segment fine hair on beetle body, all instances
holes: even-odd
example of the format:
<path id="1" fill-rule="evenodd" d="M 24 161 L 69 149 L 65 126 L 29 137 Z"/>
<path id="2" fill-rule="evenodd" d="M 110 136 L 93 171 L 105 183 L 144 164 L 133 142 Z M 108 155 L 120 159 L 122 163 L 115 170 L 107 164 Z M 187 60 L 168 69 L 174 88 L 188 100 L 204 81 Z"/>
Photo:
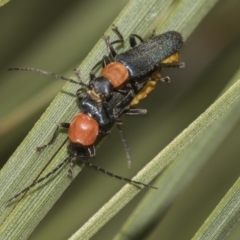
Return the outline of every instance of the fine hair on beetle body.
<path id="1" fill-rule="evenodd" d="M 90 72 L 90 84 L 83 83 L 78 70 L 74 70 L 77 80 L 65 77 L 61 75 L 34 68 L 9 68 L 9 70 L 15 70 L 32 71 L 47 75 L 82 86 L 83 88 L 76 90 L 76 96 L 82 111 L 74 116 L 71 122 L 59 123 L 49 142 L 44 145 L 37 148 L 39 152 L 54 143 L 60 128 L 67 130 L 69 142 L 68 149 L 68 157 L 61 162 L 58 166 L 42 178 L 36 180 L 30 185 L 7 201 L 9 202 L 21 195 L 25 194 L 30 188 L 46 179 L 67 164 L 69 164 L 68 175 L 72 177 L 72 170 L 73 166 L 77 161 L 117 179 L 139 186 L 156 189 L 157 188 L 148 184 L 119 176 L 105 170 L 89 162 L 89 158 L 96 156 L 95 143 L 109 133 L 112 126 L 116 124 L 118 130 L 127 155 L 128 165 L 131 166 L 131 158 L 129 148 L 121 127 L 120 115 L 124 113 L 131 115 L 135 115 L 146 114 L 146 109 L 140 109 L 132 107 L 151 92 L 158 81 L 168 82 L 171 78 L 167 77 L 162 78 L 159 71 L 164 67 L 184 67 L 184 63 L 179 61 L 179 56 L 178 52 L 183 44 L 183 41 L 180 33 L 173 31 L 167 32 L 158 36 L 153 35 L 149 39 L 145 41 L 139 36 L 135 34 L 130 35 L 129 40 L 131 48 L 123 53 L 117 54 L 114 45 L 118 43 L 123 43 L 124 39 L 118 29 L 114 25 L 113 30 L 118 36 L 117 40 L 110 42 L 109 37 L 103 36 L 110 54 L 103 56 L 103 58 L 95 64 Z M 97 78 L 93 72 L 100 64 L 102 67 L 101 75 Z M 138 45 L 135 39 L 137 39 L 141 42 Z"/>

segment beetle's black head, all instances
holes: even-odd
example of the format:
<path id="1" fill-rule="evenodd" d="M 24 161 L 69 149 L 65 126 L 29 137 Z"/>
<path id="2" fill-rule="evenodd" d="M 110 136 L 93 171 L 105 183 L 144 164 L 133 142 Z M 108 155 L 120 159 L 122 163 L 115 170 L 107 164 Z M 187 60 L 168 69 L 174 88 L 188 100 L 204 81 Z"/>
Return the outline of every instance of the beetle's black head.
<path id="1" fill-rule="evenodd" d="M 90 85 L 94 90 L 96 94 L 97 94 L 106 99 L 108 99 L 111 95 L 113 91 L 113 87 L 109 80 L 102 76 L 96 78 L 92 80 L 91 79 Z"/>
<path id="2" fill-rule="evenodd" d="M 70 142 L 68 146 L 68 152 L 71 157 L 85 157 L 87 154 L 87 148 L 84 147 L 79 144 Z"/>
<path id="3" fill-rule="evenodd" d="M 70 157 L 78 159 L 82 159 L 81 160 L 83 163 L 85 159 L 86 160 L 90 157 L 94 156 L 95 154 L 95 149 L 94 145 L 93 145 L 86 147 L 83 146 L 77 143 L 74 143 L 70 142 L 68 146 L 68 150 L 69 156 Z"/>

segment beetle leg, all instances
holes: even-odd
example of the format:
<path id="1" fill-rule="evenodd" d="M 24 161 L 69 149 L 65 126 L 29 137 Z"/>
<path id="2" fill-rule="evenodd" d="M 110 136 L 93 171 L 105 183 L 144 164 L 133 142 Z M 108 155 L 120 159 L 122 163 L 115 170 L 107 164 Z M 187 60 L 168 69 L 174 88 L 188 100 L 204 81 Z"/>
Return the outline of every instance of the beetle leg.
<path id="1" fill-rule="evenodd" d="M 90 71 L 89 76 L 90 76 L 90 80 L 92 80 L 96 78 L 95 74 L 93 73 L 96 68 L 101 65 L 102 65 L 102 60 L 99 61 L 94 65 Z"/>
<path id="2" fill-rule="evenodd" d="M 105 55 L 102 60 L 102 68 L 106 67 L 111 61 L 109 57 Z"/>
<path id="3" fill-rule="evenodd" d="M 131 108 L 127 109 L 124 113 L 127 115 L 143 115 L 147 114 L 147 109 L 142 109 L 134 108 Z"/>
<path id="4" fill-rule="evenodd" d="M 168 68 L 184 68 L 185 67 L 185 63 L 183 62 L 173 62 L 171 63 L 159 63 L 160 68 L 161 67 Z"/>
<path id="5" fill-rule="evenodd" d="M 131 100 L 132 99 L 135 97 L 135 93 L 134 93 L 133 89 L 128 89 L 130 90 L 126 90 L 126 92 L 123 90 L 118 90 L 122 92 L 122 93 L 126 93 L 126 94 L 122 100 L 116 104 L 114 108 L 113 109 L 113 114 L 116 120 L 118 118 L 119 114 L 119 113 L 118 109 L 122 109 L 124 110 L 119 112 L 121 113 L 124 112 L 129 106 L 129 96 Z"/>
<path id="6" fill-rule="evenodd" d="M 89 74 L 90 78 L 90 80 L 94 80 L 96 77 L 94 73 L 94 71 L 97 67 L 101 65 L 103 69 L 107 64 L 109 64 L 111 61 L 109 57 L 105 55 L 103 58 L 94 65 Z"/>
<path id="7" fill-rule="evenodd" d="M 142 44 L 144 41 L 139 35 L 135 34 L 131 34 L 129 38 L 129 42 L 131 47 L 133 47 L 137 45 L 137 43 L 136 39 L 138 39 Z"/>
<path id="8" fill-rule="evenodd" d="M 170 83 L 170 77 L 168 76 L 164 77 L 154 78 L 149 78 L 153 81 L 157 81 L 155 82 L 160 81 L 166 83 Z"/>
<path id="9" fill-rule="evenodd" d="M 107 46 L 107 47 L 109 50 L 110 51 L 109 56 L 110 56 L 114 59 L 117 54 L 117 52 L 113 46 L 113 44 L 117 43 L 119 41 L 117 40 L 111 43 L 109 41 L 109 36 L 106 37 L 104 34 L 103 38 Z"/>
<path id="10" fill-rule="evenodd" d="M 59 131 L 59 127 L 60 128 L 68 129 L 70 125 L 70 123 L 67 123 L 63 122 L 65 123 L 60 123 L 55 130 L 50 141 L 44 145 L 39 147 L 38 146 L 36 150 L 39 152 L 43 150 L 45 148 L 49 146 L 55 142 L 53 141 L 55 141 Z"/>
<path id="11" fill-rule="evenodd" d="M 123 36 L 117 27 L 113 24 L 112 27 L 113 32 L 118 36 L 118 40 L 116 40 L 112 42 L 111 43 L 111 44 L 120 43 L 124 43 L 124 39 Z"/>

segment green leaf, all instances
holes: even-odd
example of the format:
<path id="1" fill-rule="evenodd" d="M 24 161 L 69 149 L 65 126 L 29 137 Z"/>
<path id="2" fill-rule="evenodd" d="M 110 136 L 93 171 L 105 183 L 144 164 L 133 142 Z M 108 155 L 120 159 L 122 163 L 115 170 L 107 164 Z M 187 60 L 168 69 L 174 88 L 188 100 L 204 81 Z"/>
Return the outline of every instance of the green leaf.
<path id="1" fill-rule="evenodd" d="M 211 214 L 206 220 L 199 230 L 193 238 L 194 240 L 197 239 L 223 239 L 227 237 L 232 229 L 236 224 L 239 220 L 240 212 L 240 179 L 238 179 L 234 185 L 231 188 Z"/>
<path id="2" fill-rule="evenodd" d="M 46 151 L 38 155 L 35 151 L 36 147 L 41 143 L 45 143 L 50 137 L 55 127 L 57 122 L 65 121 L 73 116 L 79 110 L 73 97 L 64 93 L 66 92 L 75 93 L 77 87 L 69 84 L 65 84 L 64 91 L 59 94 L 17 150 L 1 172 L 0 176 L 1 198 L 0 197 L 1 215 L 0 220 L 2 224 L 0 231 L 2 239 L 26 239 L 72 181 L 66 175 L 66 169 L 62 169 L 59 173 L 51 177 L 47 182 L 35 187 L 26 194 L 20 202 L 16 201 L 7 207 L 6 201 L 16 193 L 33 182 L 43 168 L 47 167 L 42 174 L 43 175 L 50 171 L 67 156 L 66 151 L 66 145 L 64 145 L 48 166 L 49 159 L 59 148 L 66 137 L 61 135 L 53 146 Z M 114 22 L 122 31 L 124 36 L 128 36 L 133 32 L 143 35 L 150 32 L 152 28 L 157 26 L 157 33 L 171 29 L 181 31 L 185 39 L 189 35 L 217 1 L 151 1 L 146 3 L 146 1 L 131 1 Z M 205 117 L 192 125 L 170 145 L 162 151 L 158 157 L 154 158 L 152 162 L 137 175 L 136 179 L 148 182 L 156 176 L 160 171 L 177 157 L 183 150 L 187 146 L 209 126 L 216 120 L 218 116 L 224 113 L 226 109 L 222 108 L 214 116 L 212 108 L 206 113 Z M 84 240 L 90 237 L 140 191 L 134 187 L 127 184 L 104 208 L 104 211 L 96 214 L 98 221 L 91 221 L 84 226 L 76 235 L 84 236 Z M 106 48 L 102 40 L 98 43 L 84 61 L 80 68 L 83 79 L 88 79 L 88 72 L 100 57 L 106 54 Z M 234 103 L 229 100 L 237 100 L 230 98 L 225 99 L 223 106 L 227 107 Z M 82 169 L 79 167 L 75 167 L 74 176 Z M 161 19 L 162 13 L 167 13 L 167 18 Z M 106 34 L 112 34 L 110 28 Z M 126 43 L 125 48 L 128 47 Z"/>
<path id="3" fill-rule="evenodd" d="M 10 1 L 11 0 L 0 0 L 0 7 L 4 5 Z"/>

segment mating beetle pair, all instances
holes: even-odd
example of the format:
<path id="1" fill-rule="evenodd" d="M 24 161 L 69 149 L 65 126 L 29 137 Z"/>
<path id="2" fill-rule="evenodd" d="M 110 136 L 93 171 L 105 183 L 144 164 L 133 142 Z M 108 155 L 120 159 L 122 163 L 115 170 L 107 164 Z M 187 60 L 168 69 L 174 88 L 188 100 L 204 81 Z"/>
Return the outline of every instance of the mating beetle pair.
<path id="1" fill-rule="evenodd" d="M 140 182 L 118 176 L 94 165 L 88 161 L 88 158 L 95 156 L 96 153 L 94 145 L 98 138 L 105 135 L 109 132 L 111 126 L 116 122 L 130 162 L 130 157 L 128 148 L 120 126 L 119 116 L 123 113 L 135 115 L 147 113 L 145 109 L 136 109 L 131 107 L 148 94 L 154 87 L 156 81 L 169 81 L 169 77 L 163 78 L 160 77 L 160 72 L 163 67 L 184 67 L 184 63 L 179 62 L 178 52 L 182 46 L 183 40 L 180 33 L 173 31 L 167 32 L 161 35 L 157 36 L 152 35 L 146 42 L 141 37 L 135 34 L 130 35 L 130 41 L 131 49 L 119 54 L 118 55 L 113 45 L 117 43 L 124 43 L 123 37 L 115 26 L 112 30 L 118 35 L 119 39 L 110 43 L 108 36 L 104 38 L 110 53 L 103 57 L 92 69 L 90 73 L 90 83 L 87 85 L 82 82 L 78 72 L 75 70 L 79 82 L 72 79 L 66 78 L 60 75 L 32 68 L 11 68 L 8 70 L 16 70 L 35 71 L 44 74 L 53 76 L 60 79 L 81 85 L 83 88 L 77 90 L 76 95 L 81 107 L 82 112 L 77 114 L 70 123 L 60 123 L 53 135 L 49 143 L 37 148 L 40 151 L 54 142 L 58 132 L 59 127 L 68 129 L 68 137 L 70 141 L 68 148 L 69 156 L 47 175 L 35 181 L 29 186 L 9 200 L 10 201 L 22 194 L 28 191 L 31 187 L 47 178 L 67 163 L 70 163 L 69 174 L 72 175 L 72 167 L 76 160 L 78 160 L 87 165 L 118 179 L 137 185 L 141 185 L 145 187 L 155 188 L 153 186 Z M 102 65 L 101 77 L 96 77 L 93 72 L 98 65 Z M 136 40 L 137 38 L 141 43 L 137 45 Z"/>

